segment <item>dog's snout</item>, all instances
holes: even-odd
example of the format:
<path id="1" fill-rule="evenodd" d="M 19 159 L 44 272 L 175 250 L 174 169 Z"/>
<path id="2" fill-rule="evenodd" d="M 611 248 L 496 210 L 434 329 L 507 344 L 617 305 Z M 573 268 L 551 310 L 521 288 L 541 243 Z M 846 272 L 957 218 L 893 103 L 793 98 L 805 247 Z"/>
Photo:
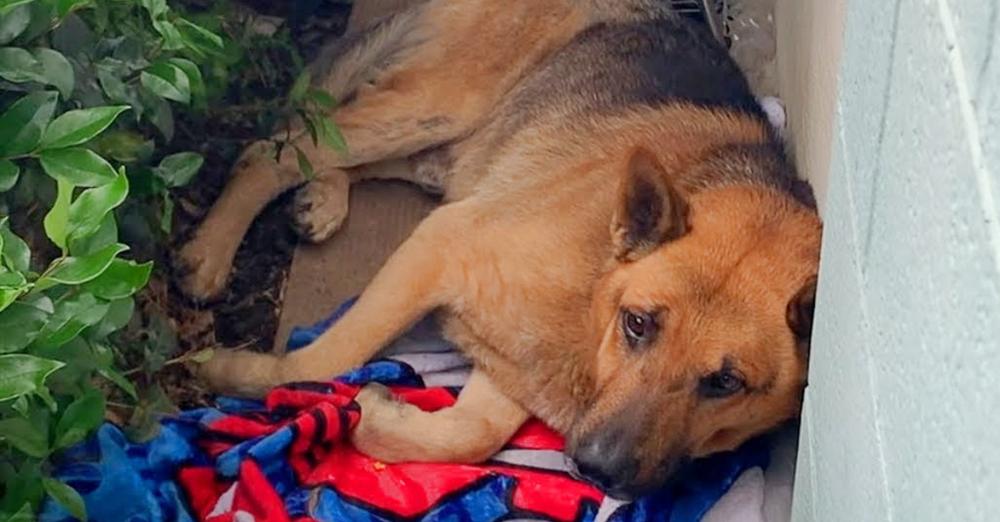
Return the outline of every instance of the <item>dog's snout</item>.
<path id="1" fill-rule="evenodd" d="M 578 447 L 572 456 L 578 474 L 583 478 L 613 496 L 626 496 L 626 492 L 634 481 L 638 472 L 638 461 L 628 453 L 628 445 L 611 438 L 597 438 L 586 442 Z"/>

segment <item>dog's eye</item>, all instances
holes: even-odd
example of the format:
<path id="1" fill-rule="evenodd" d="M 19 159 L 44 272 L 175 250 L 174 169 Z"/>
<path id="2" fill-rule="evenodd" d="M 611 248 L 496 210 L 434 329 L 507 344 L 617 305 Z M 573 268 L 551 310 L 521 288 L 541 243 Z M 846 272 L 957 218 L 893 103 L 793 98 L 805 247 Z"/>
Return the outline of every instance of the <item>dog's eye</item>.
<path id="1" fill-rule="evenodd" d="M 698 391 L 703 397 L 710 398 L 723 398 L 734 394 L 745 387 L 745 380 L 739 373 L 733 370 L 721 370 L 702 377 L 699 382 Z"/>
<path id="2" fill-rule="evenodd" d="M 658 331 L 658 326 L 653 316 L 647 313 L 638 311 L 622 310 L 622 329 L 626 339 L 630 346 L 634 348 L 644 344 L 650 343 L 655 337 Z"/>

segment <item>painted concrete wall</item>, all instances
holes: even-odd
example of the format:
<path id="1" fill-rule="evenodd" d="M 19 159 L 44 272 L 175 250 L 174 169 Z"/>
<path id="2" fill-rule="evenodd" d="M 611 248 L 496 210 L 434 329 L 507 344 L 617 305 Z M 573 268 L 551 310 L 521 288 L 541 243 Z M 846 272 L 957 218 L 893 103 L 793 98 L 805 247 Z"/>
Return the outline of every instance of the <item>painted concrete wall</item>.
<path id="1" fill-rule="evenodd" d="M 780 95 L 786 105 L 787 121 L 787 135 L 792 153 L 799 165 L 799 170 L 808 177 L 813 187 L 821 212 L 825 210 L 829 171 L 833 124 L 842 43 L 845 0 L 777 0 L 775 7 L 775 23 L 777 46 L 777 61 Z M 888 0 L 868 0 L 878 2 Z"/>
<path id="2" fill-rule="evenodd" d="M 811 150 L 829 149 L 830 164 L 822 165 L 822 153 L 798 160 L 804 172 L 828 169 L 824 208 L 825 234 L 810 376 L 802 425 L 794 506 L 794 520 L 847 521 L 986 521 L 1000 518 L 1000 165 L 1000 0 L 846 0 L 840 79 L 829 143 L 818 130 L 812 133 Z M 808 33 L 797 45 L 818 45 Z M 795 0 L 820 4 L 830 0 Z"/>

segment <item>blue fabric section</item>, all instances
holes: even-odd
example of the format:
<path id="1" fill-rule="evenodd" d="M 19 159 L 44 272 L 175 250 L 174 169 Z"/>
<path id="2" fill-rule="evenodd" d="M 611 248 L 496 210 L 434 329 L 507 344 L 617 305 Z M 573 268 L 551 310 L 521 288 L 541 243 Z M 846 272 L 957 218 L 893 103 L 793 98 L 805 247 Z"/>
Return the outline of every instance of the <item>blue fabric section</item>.
<path id="1" fill-rule="evenodd" d="M 293 351 L 304 347 L 311 343 L 330 327 L 334 323 L 342 317 L 356 302 L 358 298 L 354 297 L 344 302 L 325 319 L 318 323 L 309 327 L 296 327 L 291 332 L 286 346 L 288 351 Z"/>
<path id="2" fill-rule="evenodd" d="M 487 480 L 485 484 L 471 490 L 467 490 L 461 495 L 450 499 L 440 504 L 422 518 L 426 521 L 496 521 L 511 513 L 506 501 L 512 494 L 515 480 L 509 477 L 499 476 Z"/>
<path id="3" fill-rule="evenodd" d="M 173 479 L 173 475 L 182 463 L 193 463 L 204 457 L 191 443 L 198 429 L 189 423 L 166 421 L 156 438 L 146 444 L 135 444 L 128 441 L 120 429 L 110 424 L 103 425 L 94 437 L 61 455 L 57 477 L 76 489 L 83 496 L 90 520 L 124 522 L 194 521 L 186 507 L 183 494 Z M 68 522 L 76 520 L 55 502 L 46 502 L 38 519 L 43 522 Z"/>
<path id="4" fill-rule="evenodd" d="M 512 514 L 505 500 L 513 494 L 514 479 L 506 476 L 493 476 L 477 486 L 465 491 L 460 495 L 445 500 L 416 520 L 424 522 L 453 521 L 484 522 L 500 520 Z M 394 520 L 379 513 L 370 511 L 346 499 L 330 488 L 323 488 L 318 497 L 318 505 L 312 514 L 319 522 L 338 522 L 348 520 L 352 521 L 383 522 Z"/>
<path id="5" fill-rule="evenodd" d="M 766 468 L 769 462 L 769 448 L 765 439 L 754 439 L 732 452 L 721 453 L 694 463 L 689 473 L 681 483 L 658 492 L 650 494 L 619 510 L 612 519 L 615 522 L 661 521 L 666 522 L 688 522 L 700 520 L 708 511 L 726 492 L 745 470 L 755 467 Z"/>
<path id="6" fill-rule="evenodd" d="M 253 458 L 284 501 L 290 516 L 306 516 L 310 493 L 302 488 L 284 457 L 295 435 L 289 426 L 269 435 L 241 442 L 212 462 L 195 445 L 205 426 L 227 415 L 252 413 L 275 417 L 281 414 L 266 411 L 261 401 L 219 398 L 216 408 L 195 409 L 162 421 L 162 428 L 156 438 L 144 443 L 133 443 L 115 426 L 108 424 L 100 428 L 94 436 L 60 455 L 54 475 L 74 487 L 83 496 L 91 522 L 186 522 L 194 520 L 175 478 L 179 470 L 186 466 L 214 465 L 220 476 L 234 477 L 244 459 Z M 743 471 L 755 466 L 766 466 L 769 455 L 766 441 L 754 440 L 735 451 L 695 462 L 689 478 L 680 485 L 649 495 L 618 510 L 611 519 L 617 522 L 659 521 L 670 522 L 696 522 L 724 494 Z M 494 520 L 519 515 L 510 512 L 509 501 L 515 479 L 497 475 L 434 507 L 421 520 Z M 380 359 L 340 378 L 348 383 L 361 384 L 374 381 L 390 384 L 420 386 L 423 380 L 408 365 Z M 387 514 L 363 509 L 358 504 L 342 498 L 332 489 L 324 488 L 318 493 L 319 504 L 312 514 L 326 520 L 379 521 Z M 354 300 L 345 303 L 319 325 L 294 330 L 290 337 L 289 349 L 301 348 L 311 342 L 350 308 Z M 74 519 L 55 502 L 46 501 L 40 515 L 42 522 L 67 522 Z M 584 506 L 581 520 L 593 520 L 597 514 L 593 506 Z"/>
<path id="7" fill-rule="evenodd" d="M 339 378 L 343 382 L 354 385 L 361 385 L 371 382 L 377 382 L 402 386 L 422 387 L 423 383 L 421 378 L 409 367 L 393 361 L 377 360 L 350 372 Z"/>

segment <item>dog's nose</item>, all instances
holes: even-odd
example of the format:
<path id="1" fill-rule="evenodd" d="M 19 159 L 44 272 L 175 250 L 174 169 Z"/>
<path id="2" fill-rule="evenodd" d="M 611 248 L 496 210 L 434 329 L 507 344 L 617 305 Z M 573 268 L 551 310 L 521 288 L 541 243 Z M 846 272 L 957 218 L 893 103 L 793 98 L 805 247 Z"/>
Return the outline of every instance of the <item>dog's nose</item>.
<path id="1" fill-rule="evenodd" d="M 580 476 L 609 494 L 616 493 L 620 496 L 625 494 L 636 477 L 638 470 L 638 461 L 629 455 L 626 445 L 620 444 L 612 440 L 599 438 L 582 445 L 571 455 Z"/>

